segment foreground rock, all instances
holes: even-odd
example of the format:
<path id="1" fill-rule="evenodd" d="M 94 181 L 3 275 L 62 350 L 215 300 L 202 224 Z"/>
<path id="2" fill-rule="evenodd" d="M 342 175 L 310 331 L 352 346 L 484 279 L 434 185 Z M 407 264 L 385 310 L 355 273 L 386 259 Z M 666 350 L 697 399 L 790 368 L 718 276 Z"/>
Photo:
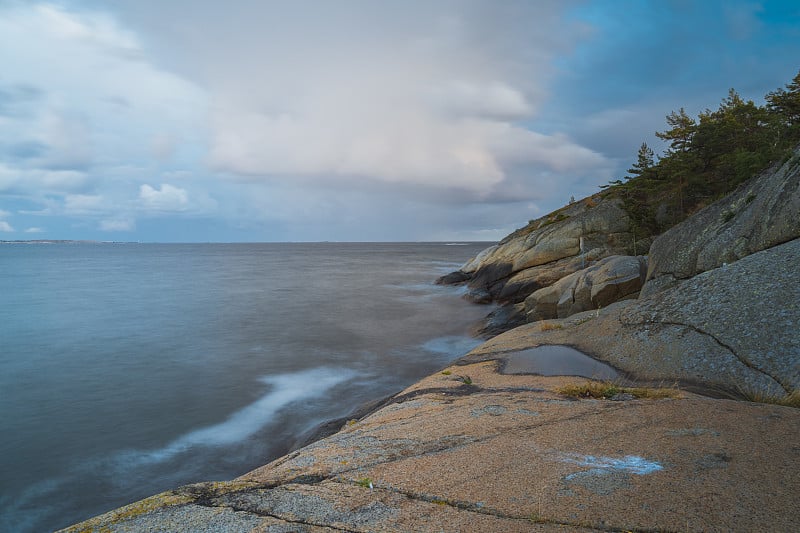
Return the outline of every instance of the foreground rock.
<path id="1" fill-rule="evenodd" d="M 396 397 L 389 405 L 363 419 L 346 424 L 339 433 L 290 454 L 233 481 L 191 485 L 144 500 L 77 525 L 65 531 L 272 531 L 276 532 L 375 531 L 617 531 L 638 530 L 679 531 L 797 531 L 800 527 L 795 498 L 800 488 L 800 450 L 795 439 L 800 432 L 800 410 L 701 397 L 683 392 L 673 399 L 616 401 L 571 399 L 554 391 L 557 387 L 585 379 L 500 374 L 506 355 L 484 351 L 480 355 L 485 361 L 451 367 L 447 372 L 430 376 Z"/>

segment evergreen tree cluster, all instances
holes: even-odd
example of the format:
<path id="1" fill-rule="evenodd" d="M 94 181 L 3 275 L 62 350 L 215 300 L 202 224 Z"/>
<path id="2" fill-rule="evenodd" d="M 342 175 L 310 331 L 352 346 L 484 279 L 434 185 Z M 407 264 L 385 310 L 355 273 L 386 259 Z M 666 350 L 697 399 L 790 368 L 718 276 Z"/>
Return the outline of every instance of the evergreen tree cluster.
<path id="1" fill-rule="evenodd" d="M 701 208 L 732 191 L 741 183 L 789 156 L 800 140 L 800 71 L 788 85 L 765 95 L 765 105 L 759 106 L 750 100 L 744 101 L 733 88 L 715 111 L 707 109 L 694 119 L 682 108 L 666 116 L 667 130 L 655 134 L 669 143 L 665 152 L 657 159 L 652 149 L 645 142 L 641 145 L 636 160 L 624 178 L 613 181 L 603 187 L 606 195 L 622 198 L 624 207 L 631 217 L 635 236 L 641 238 L 657 235 Z"/>

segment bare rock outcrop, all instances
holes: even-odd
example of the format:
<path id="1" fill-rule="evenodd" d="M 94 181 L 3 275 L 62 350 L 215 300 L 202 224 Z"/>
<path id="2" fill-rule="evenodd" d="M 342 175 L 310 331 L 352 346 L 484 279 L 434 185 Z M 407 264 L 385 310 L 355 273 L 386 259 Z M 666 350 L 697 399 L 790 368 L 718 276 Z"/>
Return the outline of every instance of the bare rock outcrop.
<path id="1" fill-rule="evenodd" d="M 646 267 L 646 258 L 642 256 L 611 256 L 602 259 L 589 267 L 564 277 L 551 285 L 538 290 L 526 298 L 525 303 L 526 314 L 529 321 L 557 318 L 564 318 L 577 313 L 606 306 L 622 299 L 637 297 L 644 282 Z"/>
<path id="2" fill-rule="evenodd" d="M 623 253 L 633 244 L 629 217 L 616 200 L 597 200 L 590 198 L 570 205 L 530 224 L 526 227 L 512 234 L 495 246 L 486 250 L 460 270 L 470 275 L 469 286 L 475 289 L 486 289 L 496 299 L 502 302 L 519 303 L 533 291 L 585 266 L 585 261 Z"/>
<path id="3" fill-rule="evenodd" d="M 506 308 L 489 317 L 480 333 L 484 335 L 496 334 L 521 323 L 525 316 L 523 301 L 535 291 L 547 287 L 605 257 L 646 250 L 650 242 L 636 241 L 630 230 L 630 219 L 618 200 L 594 196 L 570 204 L 517 230 L 497 244 L 484 250 L 457 271 L 439 279 L 437 283 L 449 284 L 466 283 L 470 290 L 466 297 L 470 301 L 478 303 L 498 302 Z M 505 324 L 498 318 L 505 316 L 514 317 Z"/>
<path id="4" fill-rule="evenodd" d="M 766 171 L 761 175 L 743 184 L 734 192 L 697 213 L 655 239 L 651 246 L 647 282 L 642 294 L 650 294 L 678 279 L 686 279 L 724 264 L 733 262 L 751 254 L 800 237 L 800 148 L 789 160 Z"/>
<path id="5" fill-rule="evenodd" d="M 797 266 L 800 262 L 800 239 L 795 239 L 679 282 L 666 289 L 638 299 L 619 302 L 601 310 L 583 312 L 562 320 L 547 322 L 544 329 L 540 323 L 527 324 L 497 336 L 474 351 L 471 357 L 546 344 L 568 344 L 631 375 L 644 379 L 696 383 L 713 390 L 755 396 L 782 396 L 800 391 L 800 286 L 797 279 Z"/>

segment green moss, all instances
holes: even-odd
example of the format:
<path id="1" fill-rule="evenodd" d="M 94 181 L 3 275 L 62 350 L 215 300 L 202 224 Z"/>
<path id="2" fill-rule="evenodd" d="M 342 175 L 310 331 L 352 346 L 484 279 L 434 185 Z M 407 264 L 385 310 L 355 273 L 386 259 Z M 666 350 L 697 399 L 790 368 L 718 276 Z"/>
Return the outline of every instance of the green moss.
<path id="1" fill-rule="evenodd" d="M 172 491 L 167 491 L 133 503 L 87 521 L 77 524 L 63 530 L 68 533 L 75 533 L 89 531 L 108 530 L 108 526 L 103 524 L 112 524 L 127 521 L 142 515 L 167 507 L 191 503 L 194 499 L 187 495 L 177 493 Z"/>
<path id="2" fill-rule="evenodd" d="M 727 223 L 735 217 L 735 212 L 732 210 L 727 210 L 722 212 L 721 217 L 723 223 Z"/>

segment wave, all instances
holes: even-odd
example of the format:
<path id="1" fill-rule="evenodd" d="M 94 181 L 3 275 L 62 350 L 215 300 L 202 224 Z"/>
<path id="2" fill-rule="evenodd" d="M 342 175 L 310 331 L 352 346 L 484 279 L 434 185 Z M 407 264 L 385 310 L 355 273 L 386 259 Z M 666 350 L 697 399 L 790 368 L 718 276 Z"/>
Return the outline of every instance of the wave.
<path id="1" fill-rule="evenodd" d="M 270 386 L 269 392 L 253 403 L 234 413 L 223 422 L 187 433 L 161 449 L 143 454 L 141 460 L 147 462 L 158 462 L 166 460 L 177 454 L 196 446 L 221 446 L 239 443 L 254 435 L 273 420 L 279 410 L 294 402 L 323 396 L 331 388 L 355 377 L 356 373 L 349 369 L 336 369 L 325 367 L 321 367 L 303 371 L 263 377 L 259 380 Z"/>
<path id="2" fill-rule="evenodd" d="M 463 355 L 480 345 L 482 341 L 473 337 L 463 336 L 445 336 L 431 339 L 420 346 L 428 352 L 455 357 Z"/>

